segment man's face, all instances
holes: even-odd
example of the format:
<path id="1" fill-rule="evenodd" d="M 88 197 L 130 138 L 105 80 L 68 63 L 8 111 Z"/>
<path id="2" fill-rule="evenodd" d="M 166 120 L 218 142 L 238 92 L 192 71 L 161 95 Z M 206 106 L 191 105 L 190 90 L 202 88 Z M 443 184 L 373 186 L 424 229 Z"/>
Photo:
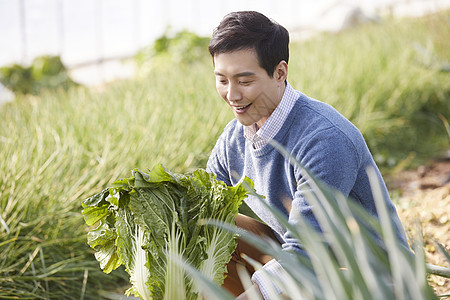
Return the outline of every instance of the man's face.
<path id="1" fill-rule="evenodd" d="M 214 64 L 215 68 L 214 73 L 216 77 L 216 87 L 219 94 L 230 106 L 235 116 L 240 123 L 246 126 L 256 123 L 260 128 L 279 104 L 284 90 L 284 80 L 286 76 L 280 76 L 279 64 L 277 67 L 272 78 L 270 77 L 264 69 L 259 66 L 256 52 L 253 50 L 240 50 L 232 52 L 221 53 L 214 56 Z M 282 68 L 287 76 L 287 64 L 285 71 L 282 63 Z"/>

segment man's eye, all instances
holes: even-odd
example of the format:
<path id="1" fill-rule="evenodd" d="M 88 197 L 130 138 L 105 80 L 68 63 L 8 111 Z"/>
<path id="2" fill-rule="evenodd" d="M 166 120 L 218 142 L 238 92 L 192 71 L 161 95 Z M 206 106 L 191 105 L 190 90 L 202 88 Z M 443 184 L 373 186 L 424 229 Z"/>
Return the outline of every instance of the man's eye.
<path id="1" fill-rule="evenodd" d="M 247 85 L 251 83 L 250 81 L 240 81 L 240 84 L 243 85 Z"/>

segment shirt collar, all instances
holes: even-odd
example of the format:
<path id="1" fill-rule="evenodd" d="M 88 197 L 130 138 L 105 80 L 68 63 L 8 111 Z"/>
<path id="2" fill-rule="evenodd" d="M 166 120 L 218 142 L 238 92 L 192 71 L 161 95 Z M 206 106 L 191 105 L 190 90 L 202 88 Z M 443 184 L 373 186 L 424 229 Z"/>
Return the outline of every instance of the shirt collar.
<path id="1" fill-rule="evenodd" d="M 244 126 L 244 137 L 248 140 L 252 142 L 254 148 L 258 149 L 262 147 L 267 144 L 270 140 L 274 138 L 279 131 L 286 120 L 295 102 L 299 97 L 299 92 L 295 90 L 287 82 L 283 96 L 280 102 L 261 128 L 258 129 L 255 123 L 249 126 Z"/>

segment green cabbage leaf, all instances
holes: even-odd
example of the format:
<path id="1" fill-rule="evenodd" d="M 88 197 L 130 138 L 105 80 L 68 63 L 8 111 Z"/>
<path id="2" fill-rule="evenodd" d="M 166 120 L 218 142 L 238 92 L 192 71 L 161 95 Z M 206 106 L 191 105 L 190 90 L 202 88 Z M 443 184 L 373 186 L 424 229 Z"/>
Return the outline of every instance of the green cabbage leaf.
<path id="1" fill-rule="evenodd" d="M 132 171 L 132 177 L 114 182 L 112 186 L 84 200 L 82 204 L 85 221 L 93 229 L 88 232 L 88 243 L 95 251 L 95 256 L 104 272 L 109 273 L 123 264 L 129 274 L 132 287 L 126 292 L 144 299 L 200 299 L 201 294 L 194 282 L 186 273 L 176 258 L 180 258 L 218 284 L 222 284 L 225 277 L 226 267 L 236 246 L 236 236 L 220 227 L 205 225 L 199 221 L 209 219 L 234 224 L 239 207 L 249 192 L 248 188 L 254 189 L 251 180 L 245 177 L 237 186 L 229 187 L 201 168 L 188 174 L 173 174 L 161 165 L 157 165 L 146 173 L 136 169 Z"/>

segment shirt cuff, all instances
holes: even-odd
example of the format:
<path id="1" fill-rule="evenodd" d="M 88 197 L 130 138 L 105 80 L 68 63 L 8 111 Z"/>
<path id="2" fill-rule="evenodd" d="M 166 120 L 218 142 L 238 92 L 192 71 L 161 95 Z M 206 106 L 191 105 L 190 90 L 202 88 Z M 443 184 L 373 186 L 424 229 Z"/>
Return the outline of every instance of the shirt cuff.
<path id="1" fill-rule="evenodd" d="M 254 283 L 258 285 L 262 295 L 265 300 L 276 298 L 283 292 L 280 287 L 276 285 L 273 279 L 276 278 L 283 283 L 283 278 L 287 275 L 285 271 L 282 267 L 277 260 L 273 259 L 265 264 L 262 269 L 258 270 L 254 272 L 251 279 Z"/>

